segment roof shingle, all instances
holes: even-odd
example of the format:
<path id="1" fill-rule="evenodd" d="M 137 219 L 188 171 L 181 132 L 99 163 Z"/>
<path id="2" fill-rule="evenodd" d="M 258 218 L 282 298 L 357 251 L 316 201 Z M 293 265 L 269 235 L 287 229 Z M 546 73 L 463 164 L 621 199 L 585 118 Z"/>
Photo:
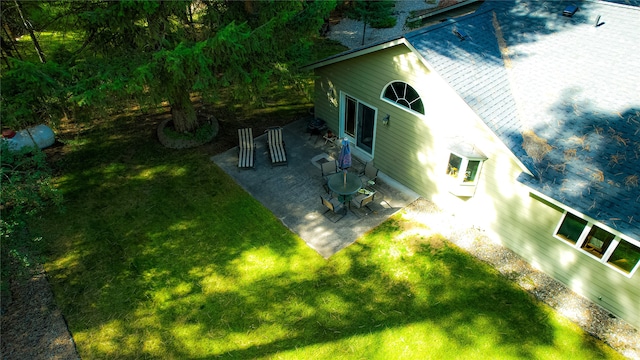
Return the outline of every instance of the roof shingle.
<path id="1" fill-rule="evenodd" d="M 603 2 L 581 2 L 577 13 L 571 18 L 562 16 L 563 4 L 553 1 L 487 1 L 476 13 L 407 34 L 405 38 L 454 89 L 535 176 L 521 174 L 519 181 L 576 210 L 636 239 L 640 239 L 640 104 L 640 37 L 640 8 Z M 523 148 L 523 135 L 524 130 L 531 130 L 551 146 L 551 151 L 540 161 L 532 159 Z M 462 41 L 452 33 L 454 29 L 462 31 L 469 36 Z M 594 26 L 599 15 L 599 25 Z"/>

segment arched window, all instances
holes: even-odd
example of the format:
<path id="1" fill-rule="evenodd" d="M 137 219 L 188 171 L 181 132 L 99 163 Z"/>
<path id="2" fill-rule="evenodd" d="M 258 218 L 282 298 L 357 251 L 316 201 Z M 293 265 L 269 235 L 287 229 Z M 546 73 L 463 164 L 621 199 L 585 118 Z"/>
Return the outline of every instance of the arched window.
<path id="1" fill-rule="evenodd" d="M 423 103 L 419 95 L 415 89 L 406 83 L 397 81 L 388 85 L 384 92 L 383 97 L 388 100 L 395 103 L 400 106 L 424 115 L 424 108 Z"/>

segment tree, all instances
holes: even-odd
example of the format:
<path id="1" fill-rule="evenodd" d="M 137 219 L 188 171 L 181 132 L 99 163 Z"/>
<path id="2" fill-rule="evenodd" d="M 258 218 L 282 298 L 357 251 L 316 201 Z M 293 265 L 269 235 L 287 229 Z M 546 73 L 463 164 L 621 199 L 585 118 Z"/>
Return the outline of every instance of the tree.
<path id="1" fill-rule="evenodd" d="M 186 2 L 163 2 L 149 1 L 93 2 L 91 7 L 78 15 L 80 26 L 90 43 L 85 51 L 96 55 L 74 65 L 73 72 L 80 75 L 73 98 L 78 104 L 94 104 L 111 96 L 133 96 L 149 105 L 164 101 L 169 103 L 175 129 L 180 132 L 192 132 L 200 125 L 190 96 L 196 93 L 212 98 L 222 89 L 235 85 L 236 97 L 241 101 L 256 101 L 269 83 L 290 78 L 298 64 L 306 59 L 311 43 L 308 39 L 318 33 L 324 18 L 336 3 L 320 1 L 301 1 L 239 2 L 218 0 Z"/>
<path id="2" fill-rule="evenodd" d="M 20 3 L 16 0 L 14 0 L 14 3 L 21 20 L 33 43 L 39 58 L 42 63 L 46 62 L 45 58 L 44 53 L 34 33 L 34 29 L 32 23 L 26 19 L 22 11 Z"/>
<path id="3" fill-rule="evenodd" d="M 195 93 L 207 100 L 214 98 L 222 90 L 232 89 L 237 100 L 244 103 L 259 102 L 262 93 L 269 84 L 291 82 L 297 80 L 296 67 L 308 60 L 312 37 L 317 35 L 324 19 L 335 5 L 334 1 L 251 1 L 205 0 L 179 1 L 112 1 L 92 0 L 80 2 L 43 2 L 36 6 L 29 2 L 20 4 L 25 19 L 31 17 L 66 37 L 80 38 L 74 48 L 64 45 L 48 46 L 47 64 L 23 63 L 3 51 L 11 70 L 2 74 L 3 85 L 10 83 L 20 85 L 20 91 L 2 91 L 3 115 L 14 119 L 16 123 L 33 122 L 45 108 L 70 113 L 67 109 L 102 108 L 121 107 L 124 100 L 136 99 L 144 106 L 155 106 L 166 101 L 170 105 L 174 126 L 178 132 L 192 132 L 200 126 L 191 98 Z M 11 18 L 13 24 L 21 22 L 16 5 L 13 11 L 3 11 L 3 20 Z M 39 79 L 47 79 L 45 89 L 31 88 Z M 35 102 L 42 102 L 47 105 L 34 110 Z"/>
<path id="4" fill-rule="evenodd" d="M 60 30 L 55 21 L 73 13 L 68 2 L 36 2 L 15 0 L 3 2 L 1 13 L 2 30 L 1 34 L 2 52 L 5 68 L 1 73 L 2 78 L 0 115 L 3 127 L 18 129 L 34 124 L 47 122 L 65 115 L 69 93 L 66 88 L 72 81 L 65 66 L 56 62 L 60 58 L 58 49 L 54 48 L 50 58 L 55 61 L 48 61 L 36 34 L 46 26 L 54 30 Z M 28 34 L 31 41 L 22 42 L 21 47 L 15 39 Z"/>
<path id="5" fill-rule="evenodd" d="M 352 8 L 347 12 L 347 16 L 354 19 L 359 20 L 363 22 L 362 44 L 364 46 L 366 29 L 368 23 L 375 28 L 386 28 L 395 26 L 397 20 L 393 15 L 394 1 L 361 0 L 357 0 L 352 3 Z"/>

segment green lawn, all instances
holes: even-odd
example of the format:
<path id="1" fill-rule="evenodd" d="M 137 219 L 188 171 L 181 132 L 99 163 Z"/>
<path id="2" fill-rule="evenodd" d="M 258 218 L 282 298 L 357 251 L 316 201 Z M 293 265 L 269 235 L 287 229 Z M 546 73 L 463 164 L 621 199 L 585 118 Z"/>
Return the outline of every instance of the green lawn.
<path id="1" fill-rule="evenodd" d="M 52 213 L 37 223 L 48 244 L 47 270 L 58 302 L 66 318 L 83 359 L 193 358 L 374 359 L 429 359 L 474 358 L 498 359 L 620 358 L 618 354 L 585 333 L 480 262 L 439 237 L 425 238 L 403 231 L 411 225 L 401 216 L 396 216 L 329 260 L 324 260 L 210 161 L 207 147 L 195 150 L 173 151 L 162 148 L 153 137 L 150 124 L 124 117 L 92 127 L 66 144 L 68 149 L 57 182 L 66 197 L 66 212 L 59 214 Z"/>

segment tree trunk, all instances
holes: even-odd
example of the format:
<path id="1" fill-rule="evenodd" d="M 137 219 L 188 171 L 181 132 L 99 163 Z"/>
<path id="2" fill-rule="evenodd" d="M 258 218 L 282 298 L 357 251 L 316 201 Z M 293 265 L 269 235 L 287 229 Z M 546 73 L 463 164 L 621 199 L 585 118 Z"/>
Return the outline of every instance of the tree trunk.
<path id="1" fill-rule="evenodd" d="M 36 37 L 34 33 L 33 28 L 30 22 L 25 19 L 21 9 L 21 6 L 17 0 L 13 0 L 16 6 L 21 19 L 23 23 L 31 38 L 37 53 L 41 62 L 45 64 L 46 60 L 44 54 Z"/>
<path id="2" fill-rule="evenodd" d="M 255 11 L 254 4 L 253 0 L 245 0 L 244 3 L 244 7 L 246 14 L 251 15 L 255 15 Z"/>
<path id="3" fill-rule="evenodd" d="M 12 55 L 12 50 L 10 46 L 11 45 L 8 45 L 3 36 L 0 36 L 0 47 L 1 49 L 0 56 L 5 63 L 6 63 L 7 69 L 11 69 L 11 67 L 8 58 L 13 56 Z"/>
<path id="4" fill-rule="evenodd" d="M 13 35 L 10 29 L 6 23 L 4 23 L 2 27 L 3 30 L 6 35 L 5 50 L 10 57 L 14 57 L 13 53 L 15 53 L 16 57 L 22 61 L 22 57 L 15 43 L 15 40 Z M 8 52 L 9 49 L 12 49 L 11 53 Z"/>
<path id="5" fill-rule="evenodd" d="M 191 3 L 187 3 L 187 10 L 189 25 L 192 26 L 193 26 L 194 21 L 193 18 L 193 10 L 192 8 L 193 4 Z"/>
<path id="6" fill-rule="evenodd" d="M 185 89 L 175 89 L 169 101 L 171 109 L 172 118 L 175 129 L 178 132 L 186 133 L 195 131 L 199 125 L 194 105 L 191 101 L 189 92 Z"/>
<path id="7" fill-rule="evenodd" d="M 7 67 L 7 69 L 11 70 L 11 66 L 9 62 L 8 57 L 4 55 L 4 51 L 3 51 L 1 56 L 0 56 L 5 63 Z"/>

